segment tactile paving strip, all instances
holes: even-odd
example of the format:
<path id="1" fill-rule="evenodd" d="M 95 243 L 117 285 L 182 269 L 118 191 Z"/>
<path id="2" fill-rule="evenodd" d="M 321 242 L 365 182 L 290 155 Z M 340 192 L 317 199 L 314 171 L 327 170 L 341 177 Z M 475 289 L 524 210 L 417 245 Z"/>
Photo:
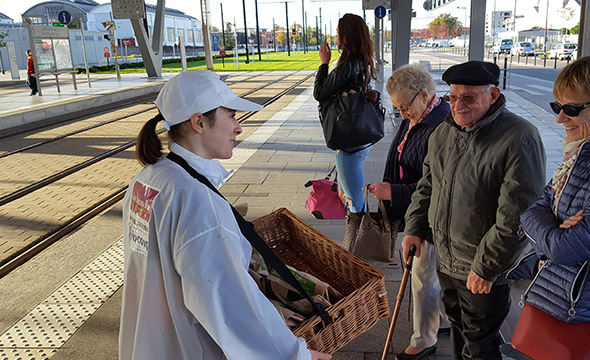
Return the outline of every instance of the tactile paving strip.
<path id="1" fill-rule="evenodd" d="M 85 304 L 102 303 L 108 299 L 123 283 L 123 271 L 81 271 L 63 285 L 42 302 L 45 304 L 52 304 L 56 303 L 69 304 Z"/>
<path id="2" fill-rule="evenodd" d="M 4 348 L 8 347 L 27 348 L 41 347 L 46 348 L 59 348 L 92 314 L 102 304 L 41 304 L 34 309 L 10 329 L 0 337 L 0 347 Z"/>
<path id="3" fill-rule="evenodd" d="M 123 283 L 123 265 L 124 261 L 123 240 L 118 241 L 75 275 L 6 332 L 0 336 L 0 360 L 32 360 L 49 359 L 83 324 Z"/>

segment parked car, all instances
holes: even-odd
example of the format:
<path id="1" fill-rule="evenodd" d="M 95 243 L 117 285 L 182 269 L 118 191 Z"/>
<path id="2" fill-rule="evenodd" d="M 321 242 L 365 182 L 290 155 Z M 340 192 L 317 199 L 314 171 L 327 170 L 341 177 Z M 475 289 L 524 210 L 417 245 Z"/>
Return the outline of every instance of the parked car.
<path id="1" fill-rule="evenodd" d="M 520 55 L 521 56 L 527 56 L 531 55 L 534 56 L 535 52 L 534 48 L 530 42 L 522 41 L 524 42 L 518 42 L 513 46 L 511 50 L 511 54 L 516 56 Z"/>
<path id="2" fill-rule="evenodd" d="M 578 50 L 577 48 L 572 52 L 571 57 L 572 60 L 576 60 L 578 57 Z"/>
<path id="3" fill-rule="evenodd" d="M 549 52 L 548 56 L 550 59 L 557 58 L 560 60 L 564 60 L 570 58 L 573 52 L 573 51 L 577 49 L 577 45 L 576 44 L 568 43 L 559 43 L 553 46 L 553 47 Z"/>
<path id="4" fill-rule="evenodd" d="M 500 39 L 502 40 L 498 40 L 492 48 L 492 53 L 509 53 L 513 45 L 513 40 L 511 39 Z"/>

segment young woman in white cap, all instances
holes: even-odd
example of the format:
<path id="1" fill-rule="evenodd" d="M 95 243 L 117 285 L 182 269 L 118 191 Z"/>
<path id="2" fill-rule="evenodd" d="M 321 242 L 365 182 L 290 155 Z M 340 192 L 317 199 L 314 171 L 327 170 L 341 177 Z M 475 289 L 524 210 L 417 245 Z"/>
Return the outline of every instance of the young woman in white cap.
<path id="1" fill-rule="evenodd" d="M 159 114 L 145 124 L 138 137 L 137 158 L 145 167 L 131 181 L 123 206 L 125 254 L 125 275 L 119 344 L 119 359 L 269 359 L 331 359 L 330 355 L 308 350 L 304 339 L 294 336 L 273 306 L 261 292 L 247 271 L 252 250 L 251 245 L 242 234 L 228 202 L 190 174 L 186 166 L 199 173 L 217 188 L 229 174 L 217 160 L 231 158 L 236 137 L 243 131 L 235 118 L 236 111 L 253 111 L 262 109 L 260 105 L 237 97 L 215 73 L 207 71 L 182 72 L 168 81 L 156 99 Z M 161 120 L 168 131 L 170 156 L 163 157 L 162 145 L 156 133 L 156 125 Z"/>

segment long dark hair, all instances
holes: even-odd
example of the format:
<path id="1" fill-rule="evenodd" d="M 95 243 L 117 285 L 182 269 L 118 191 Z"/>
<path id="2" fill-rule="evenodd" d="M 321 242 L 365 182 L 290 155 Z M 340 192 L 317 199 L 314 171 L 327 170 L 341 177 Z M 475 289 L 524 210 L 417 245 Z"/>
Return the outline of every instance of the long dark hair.
<path id="1" fill-rule="evenodd" d="M 136 159 L 144 166 L 150 165 L 155 163 L 164 156 L 162 143 L 156 131 L 158 123 L 165 119 L 160 112 L 158 114 L 146 122 L 138 134 L 136 145 Z M 186 121 L 173 125 L 167 133 L 168 138 L 173 141 L 176 142 L 185 137 L 184 128 Z M 207 118 L 211 127 L 214 126 L 217 107 L 203 114 L 203 116 Z"/>
<path id="2" fill-rule="evenodd" d="M 363 18 L 354 14 L 347 13 L 343 17 L 339 19 L 338 26 L 338 47 L 342 52 L 338 61 L 340 64 L 355 58 L 361 60 L 369 69 L 371 75 L 375 78 L 376 71 L 373 57 L 374 47 L 369 30 Z"/>

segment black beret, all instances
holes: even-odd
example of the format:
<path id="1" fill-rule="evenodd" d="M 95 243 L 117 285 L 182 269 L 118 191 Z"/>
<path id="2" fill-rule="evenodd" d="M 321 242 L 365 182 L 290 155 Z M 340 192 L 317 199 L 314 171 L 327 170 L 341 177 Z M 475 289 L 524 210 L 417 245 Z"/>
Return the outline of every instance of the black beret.
<path id="1" fill-rule="evenodd" d="M 499 82 L 500 69 L 495 63 L 486 62 L 473 60 L 468 62 L 463 63 L 452 66 L 445 71 L 442 76 L 442 80 L 448 84 L 469 85 L 476 86 L 493 84 L 497 86 Z"/>

